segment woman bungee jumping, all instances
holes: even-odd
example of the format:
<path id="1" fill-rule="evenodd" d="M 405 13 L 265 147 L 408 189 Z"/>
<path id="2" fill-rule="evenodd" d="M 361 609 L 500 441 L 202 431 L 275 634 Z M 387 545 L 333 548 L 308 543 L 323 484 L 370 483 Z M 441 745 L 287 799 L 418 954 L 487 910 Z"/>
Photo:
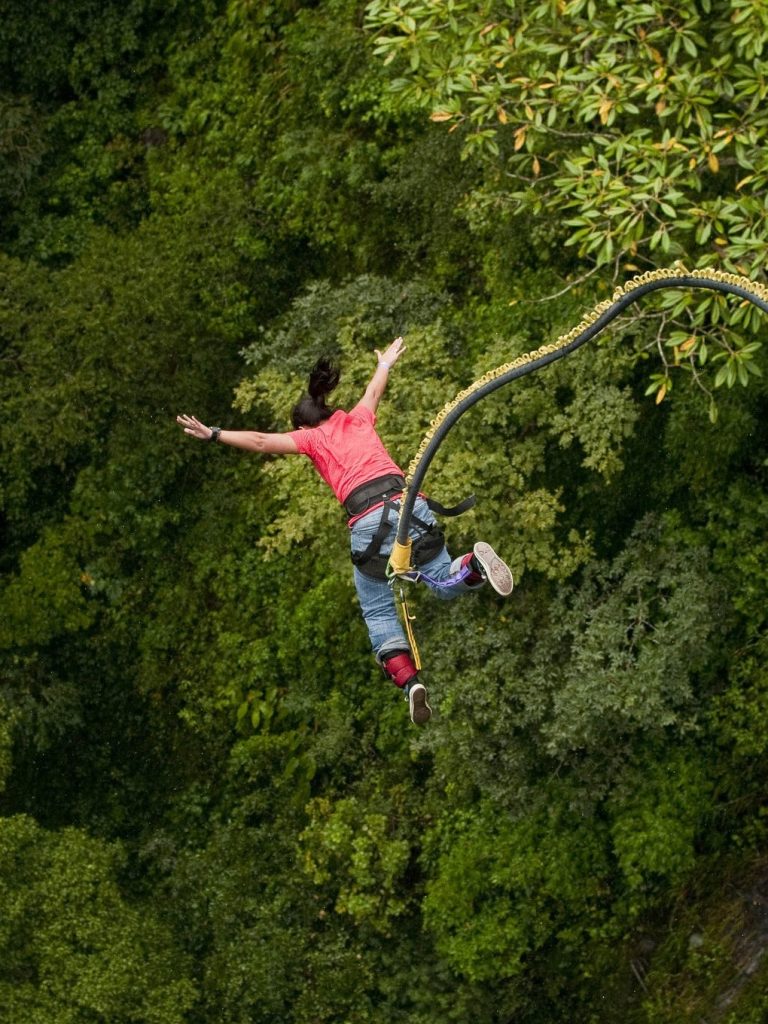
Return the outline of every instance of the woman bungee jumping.
<path id="1" fill-rule="evenodd" d="M 423 725 L 432 716 L 426 688 L 420 680 L 412 652 L 396 610 L 395 597 L 385 570 L 394 539 L 400 497 L 405 486 L 404 474 L 389 454 L 375 429 L 377 407 L 385 389 L 390 371 L 405 350 L 402 337 L 396 338 L 383 353 L 375 349 L 378 365 L 360 401 L 349 412 L 328 407 L 326 399 L 339 383 L 340 371 L 326 359 L 319 359 L 310 373 L 307 392 L 292 410 L 293 432 L 269 433 L 245 430 L 232 431 L 208 426 L 186 414 L 176 417 L 185 433 L 198 439 L 267 454 L 308 456 L 347 512 L 356 590 L 376 659 L 397 687 L 408 697 L 412 722 Z M 477 542 L 471 552 L 452 560 L 430 506 L 441 508 L 420 494 L 415 501 L 410 530 L 415 568 L 409 577 L 424 582 L 439 598 L 450 599 L 477 589 L 487 580 L 501 596 L 512 593 L 512 573 L 487 542 Z"/>

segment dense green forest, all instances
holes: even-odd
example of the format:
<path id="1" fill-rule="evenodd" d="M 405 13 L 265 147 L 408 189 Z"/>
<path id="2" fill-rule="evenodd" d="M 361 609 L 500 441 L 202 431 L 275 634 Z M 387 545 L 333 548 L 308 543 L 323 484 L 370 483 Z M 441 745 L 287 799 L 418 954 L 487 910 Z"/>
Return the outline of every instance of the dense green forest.
<path id="1" fill-rule="evenodd" d="M 413 590 L 416 625 L 435 717 L 420 731 L 372 658 L 354 592 L 343 516 L 306 459 L 267 458 L 189 441 L 173 420 L 182 411 L 233 428 L 285 430 L 312 361 L 325 352 L 342 363 L 339 405 L 356 402 L 374 365 L 373 351 L 403 333 L 409 349 L 395 370 L 377 422 L 391 453 L 405 466 L 441 405 L 487 370 L 553 340 L 633 274 L 676 261 L 765 279 L 768 244 L 768 7 L 763 0 L 399 0 L 7 0 L 0 32 L 0 1021 L 18 1024 L 758 1024 L 768 1016 L 768 386 L 762 313 L 716 293 L 661 292 L 632 308 L 594 343 L 478 403 L 449 436 L 428 474 L 429 491 L 448 505 L 474 490 L 478 507 L 447 527 L 452 551 L 484 537 L 510 562 L 517 586 L 506 602 L 489 590 L 450 604 Z"/>

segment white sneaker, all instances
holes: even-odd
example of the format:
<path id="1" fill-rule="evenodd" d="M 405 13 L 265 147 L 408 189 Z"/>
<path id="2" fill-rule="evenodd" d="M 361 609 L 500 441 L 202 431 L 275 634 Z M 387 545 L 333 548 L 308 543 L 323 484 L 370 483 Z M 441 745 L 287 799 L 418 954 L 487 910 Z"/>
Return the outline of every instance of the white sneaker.
<path id="1" fill-rule="evenodd" d="M 421 725 L 425 724 L 431 717 L 432 711 L 427 699 L 427 691 L 423 684 L 417 681 L 410 685 L 408 694 L 410 713 L 410 717 L 414 724 Z"/>
<path id="2" fill-rule="evenodd" d="M 514 583 L 512 574 L 505 562 L 499 557 L 488 543 L 480 541 L 474 544 L 473 554 L 480 566 L 483 574 L 496 592 L 503 596 L 508 596 L 512 592 Z"/>

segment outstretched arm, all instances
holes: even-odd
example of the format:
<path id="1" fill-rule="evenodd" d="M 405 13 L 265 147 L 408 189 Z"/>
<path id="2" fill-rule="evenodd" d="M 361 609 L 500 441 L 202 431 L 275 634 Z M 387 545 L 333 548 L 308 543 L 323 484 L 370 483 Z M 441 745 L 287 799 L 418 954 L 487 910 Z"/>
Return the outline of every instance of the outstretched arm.
<path id="1" fill-rule="evenodd" d="M 375 350 L 378 361 L 378 365 L 368 385 L 360 403 L 375 413 L 386 386 L 390 369 L 405 350 L 405 346 L 402 337 L 398 337 L 382 352 Z"/>
<path id="2" fill-rule="evenodd" d="M 221 443 L 246 450 L 269 454 L 298 454 L 298 450 L 294 440 L 289 434 L 281 433 L 265 433 L 254 431 L 241 431 L 221 430 L 216 440 Z M 177 416 L 177 423 L 183 428 L 185 433 L 200 440 L 212 441 L 214 431 L 194 417 L 185 414 Z"/>

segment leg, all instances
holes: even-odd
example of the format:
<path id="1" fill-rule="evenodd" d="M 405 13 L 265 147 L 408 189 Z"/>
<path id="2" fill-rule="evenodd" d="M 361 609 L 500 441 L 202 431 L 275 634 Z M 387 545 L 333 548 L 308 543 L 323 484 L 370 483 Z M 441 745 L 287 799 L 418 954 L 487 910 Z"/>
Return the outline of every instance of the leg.
<path id="1" fill-rule="evenodd" d="M 428 703 L 426 689 L 418 679 L 417 670 L 413 662 L 409 645 L 397 614 L 393 591 L 387 582 L 369 578 L 355 567 L 354 572 L 355 585 L 373 649 L 377 659 L 396 686 L 405 692 L 409 699 L 410 717 L 415 724 L 424 724 L 431 716 L 431 709 Z"/>
<path id="2" fill-rule="evenodd" d="M 419 568 L 416 578 L 422 580 L 441 599 L 448 600 L 478 588 L 487 580 L 500 595 L 507 596 L 511 593 L 513 586 L 512 574 L 490 545 L 484 542 L 477 542 L 472 551 L 453 560 L 445 547 L 434 559 Z M 413 510 L 417 517 L 427 523 L 434 523 L 434 518 L 424 499 L 417 499 Z M 412 536 L 417 536 L 417 530 L 412 530 Z"/>
<path id="3" fill-rule="evenodd" d="M 419 566 L 413 577 L 416 581 L 424 582 L 437 597 L 444 600 L 450 600 L 482 584 L 480 576 L 475 580 L 468 579 L 470 573 L 464 570 L 463 559 L 453 559 L 444 545 L 442 550 L 430 561 Z M 425 500 L 419 496 L 414 503 L 414 516 L 428 525 L 434 525 L 436 520 Z M 417 541 L 420 535 L 418 526 L 412 525 L 410 535 L 412 541 Z"/>
<path id="4" fill-rule="evenodd" d="M 353 571 L 356 590 L 362 613 L 367 627 L 372 648 L 379 661 L 383 661 L 387 655 L 400 651 L 409 651 L 409 645 L 397 613 L 393 590 L 386 581 L 373 579 L 365 575 L 356 566 Z"/>
<path id="5" fill-rule="evenodd" d="M 483 586 L 484 578 L 466 566 L 472 555 L 466 555 L 453 559 L 445 546 L 442 551 L 431 561 L 419 567 L 415 575 L 416 580 L 424 583 L 440 600 L 450 600 Z"/>

